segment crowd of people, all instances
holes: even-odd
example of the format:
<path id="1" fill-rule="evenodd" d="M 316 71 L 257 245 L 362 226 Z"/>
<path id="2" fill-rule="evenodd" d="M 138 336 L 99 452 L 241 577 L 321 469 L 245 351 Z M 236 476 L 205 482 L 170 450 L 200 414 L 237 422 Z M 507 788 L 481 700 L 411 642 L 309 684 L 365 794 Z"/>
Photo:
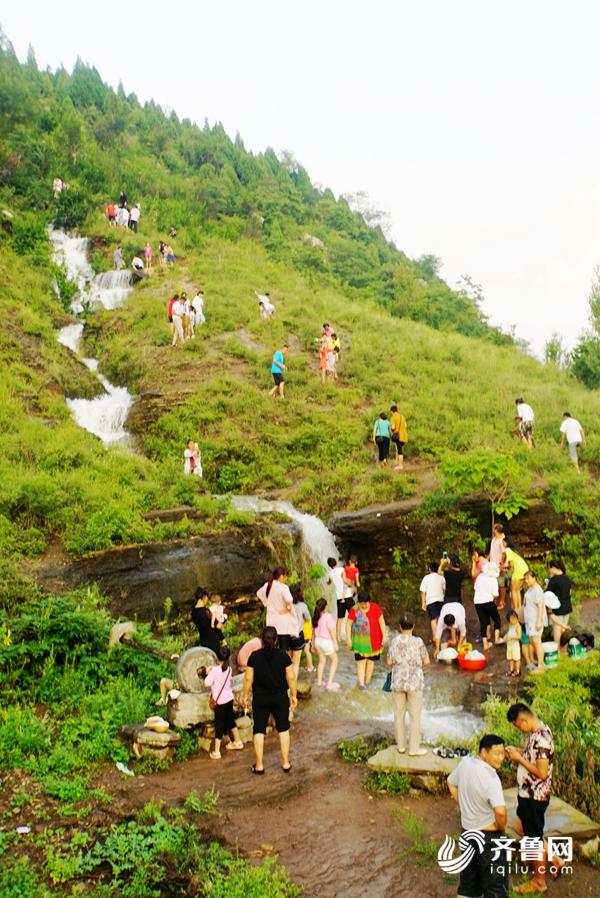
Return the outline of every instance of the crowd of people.
<path id="1" fill-rule="evenodd" d="M 204 304 L 205 300 L 203 290 L 199 288 L 191 301 L 186 292 L 176 293 L 168 300 L 167 309 L 167 316 L 170 328 L 172 348 L 181 348 L 186 341 L 194 339 L 196 335 L 195 331 L 197 326 L 207 323 L 204 311 Z"/>
<path id="2" fill-rule="evenodd" d="M 553 558 L 548 564 L 548 576 L 543 589 L 536 575 L 505 533 L 503 524 L 495 523 L 487 554 L 473 550 L 470 573 L 473 583 L 473 603 L 479 622 L 479 633 L 474 640 L 487 651 L 493 646 L 506 645 L 508 667 L 505 675 L 512 677 L 521 675 L 521 657 L 528 671 L 543 673 L 546 668 L 542 643 L 542 634 L 545 627 L 551 624 L 554 641 L 566 651 L 564 635 L 569 631 L 569 618 L 572 610 L 571 597 L 571 583 L 562 561 Z M 428 615 L 436 658 L 440 651 L 449 646 L 460 649 L 467 640 L 466 614 L 463 602 L 462 587 L 466 574 L 457 555 L 444 553 L 441 559 L 430 563 L 430 570 L 422 579 L 420 589 L 422 609 Z M 506 629 L 504 634 L 500 611 L 505 611 Z"/>

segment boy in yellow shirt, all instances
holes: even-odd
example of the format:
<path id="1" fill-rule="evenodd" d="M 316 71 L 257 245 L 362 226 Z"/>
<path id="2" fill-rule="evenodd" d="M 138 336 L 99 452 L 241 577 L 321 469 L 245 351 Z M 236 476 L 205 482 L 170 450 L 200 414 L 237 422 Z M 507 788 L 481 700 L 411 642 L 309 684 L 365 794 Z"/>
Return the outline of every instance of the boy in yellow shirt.
<path id="1" fill-rule="evenodd" d="M 403 470 L 403 447 L 408 441 L 407 426 L 405 417 L 399 413 L 396 403 L 390 407 L 391 415 L 390 419 L 391 431 L 391 440 L 396 447 L 396 464 L 393 470 L 398 471 Z"/>

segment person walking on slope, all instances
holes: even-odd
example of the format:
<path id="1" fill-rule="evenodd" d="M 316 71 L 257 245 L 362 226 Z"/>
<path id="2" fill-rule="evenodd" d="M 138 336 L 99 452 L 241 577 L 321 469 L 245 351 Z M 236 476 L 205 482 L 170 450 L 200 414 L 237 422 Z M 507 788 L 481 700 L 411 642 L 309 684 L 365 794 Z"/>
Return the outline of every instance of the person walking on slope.
<path id="1" fill-rule="evenodd" d="M 271 372 L 274 382 L 274 386 L 270 391 L 269 395 L 273 396 L 278 394 L 281 399 L 285 399 L 284 392 L 285 382 L 284 377 L 284 373 L 287 369 L 285 362 L 285 353 L 288 348 L 287 344 L 283 344 L 282 348 L 276 351 L 273 356 L 271 367 Z"/>
<path id="2" fill-rule="evenodd" d="M 185 304 L 179 296 L 173 304 L 171 311 L 173 322 L 173 334 L 172 347 L 174 348 L 184 343 L 183 319 L 185 312 Z"/>
<path id="3" fill-rule="evenodd" d="M 381 466 L 387 466 L 389 455 L 391 432 L 390 423 L 386 414 L 382 412 L 376 420 L 373 429 L 372 439 L 378 450 L 378 461 Z"/>
<path id="4" fill-rule="evenodd" d="M 151 243 L 147 242 L 144 249 L 144 254 L 146 267 L 149 271 L 152 267 L 152 250 Z"/>
<path id="5" fill-rule="evenodd" d="M 560 443 L 561 449 L 567 442 L 569 456 L 578 471 L 580 470 L 577 449 L 580 445 L 585 446 L 586 442 L 585 434 L 579 421 L 571 416 L 570 412 L 567 411 L 563 413 L 563 421 L 560 427 Z"/>
<path id="6" fill-rule="evenodd" d="M 521 397 L 515 400 L 517 419 L 518 417 L 519 428 L 523 441 L 529 449 L 533 448 L 534 413 L 532 407 Z"/>
<path id="7" fill-rule="evenodd" d="M 396 471 L 402 471 L 404 466 L 403 448 L 408 441 L 407 426 L 405 417 L 399 413 L 397 404 L 392 404 L 390 408 L 391 414 L 390 420 L 391 434 L 391 442 L 395 445 L 396 451 L 396 463 L 394 469 Z"/>

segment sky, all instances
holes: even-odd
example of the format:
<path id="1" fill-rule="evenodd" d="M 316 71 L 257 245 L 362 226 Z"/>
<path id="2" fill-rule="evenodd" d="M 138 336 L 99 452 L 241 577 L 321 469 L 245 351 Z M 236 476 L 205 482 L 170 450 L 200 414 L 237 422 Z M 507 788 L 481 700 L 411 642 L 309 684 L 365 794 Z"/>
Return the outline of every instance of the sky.
<path id="1" fill-rule="evenodd" d="M 221 121 L 231 136 L 239 132 L 249 150 L 290 150 L 317 184 L 330 187 L 336 195 L 365 191 L 375 207 L 390 214 L 390 238 L 411 257 L 432 253 L 443 260 L 442 276 L 453 286 L 462 274 L 483 285 L 484 311 L 494 324 L 511 327 L 539 354 L 554 331 L 570 348 L 587 325 L 587 297 L 599 259 L 600 191 L 597 174 L 600 157 L 600 55 L 597 50 L 600 3 L 550 0 L 372 0 L 368 2 L 261 0 L 180 0 L 173 4 L 149 0 L 139 5 L 105 0 L 100 4 L 55 0 L 50 4 L 21 0 L 2 9 L 0 24 L 23 60 L 31 43 L 40 67 L 64 65 L 69 71 L 78 56 L 96 67 L 106 82 L 156 102 L 199 123 Z"/>

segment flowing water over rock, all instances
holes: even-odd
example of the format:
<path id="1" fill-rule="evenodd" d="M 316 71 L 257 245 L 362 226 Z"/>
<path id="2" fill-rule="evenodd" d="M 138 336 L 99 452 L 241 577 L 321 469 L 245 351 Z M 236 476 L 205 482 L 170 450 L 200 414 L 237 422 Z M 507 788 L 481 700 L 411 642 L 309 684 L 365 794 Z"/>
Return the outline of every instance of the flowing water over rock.
<path id="1" fill-rule="evenodd" d="M 49 234 L 54 250 L 54 257 L 56 261 L 65 265 L 69 278 L 75 282 L 80 290 L 70 306 L 75 316 L 81 314 L 86 306 L 99 306 L 112 311 L 125 301 L 131 289 L 131 274 L 128 270 L 106 272 L 95 276 L 87 258 L 88 242 L 87 238 L 71 236 L 60 230 L 51 230 Z M 66 399 L 67 404 L 77 424 L 101 439 L 103 443 L 130 443 L 130 438 L 124 427 L 133 399 L 127 388 L 113 386 L 98 370 L 98 361 L 80 356 L 84 364 L 91 370 L 95 372 L 104 391 L 92 400 L 82 399 Z M 75 354 L 80 355 L 81 342 L 84 326 L 83 322 L 78 321 L 61 329 L 57 338 L 59 342 Z"/>

